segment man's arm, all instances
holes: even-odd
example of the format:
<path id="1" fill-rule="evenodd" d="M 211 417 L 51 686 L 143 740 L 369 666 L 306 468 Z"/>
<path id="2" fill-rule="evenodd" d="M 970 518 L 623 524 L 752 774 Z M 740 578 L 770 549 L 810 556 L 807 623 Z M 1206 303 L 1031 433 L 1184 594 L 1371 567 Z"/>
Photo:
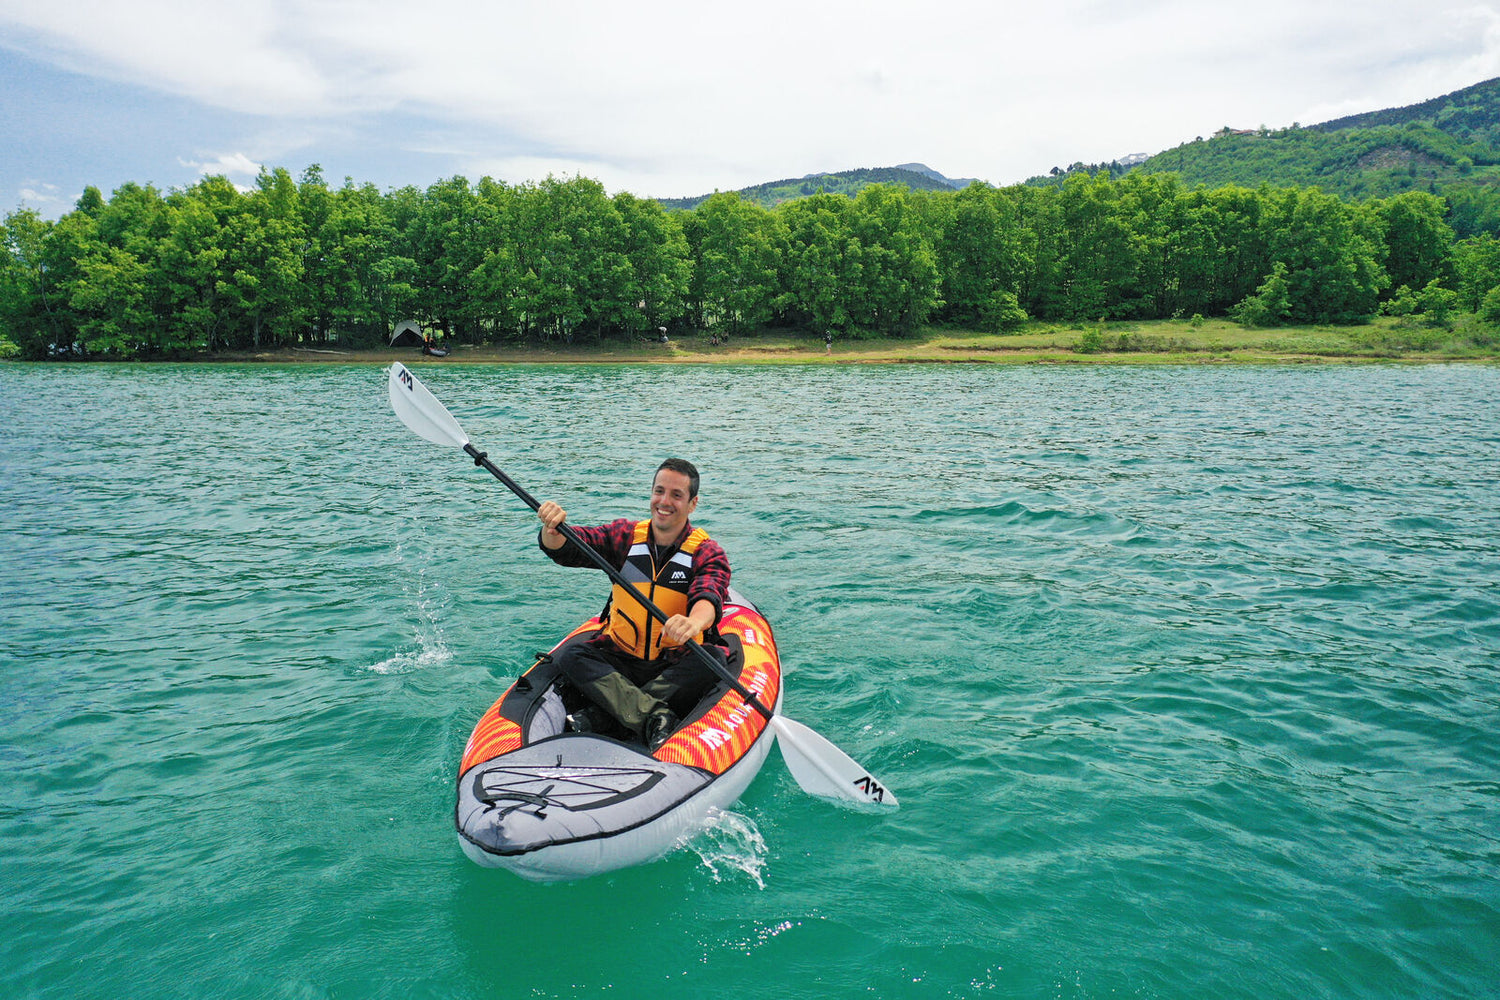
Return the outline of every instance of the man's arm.
<path id="1" fill-rule="evenodd" d="M 712 606 L 712 616 L 706 623 L 705 627 L 716 625 L 722 613 L 723 604 L 727 600 L 731 574 L 731 568 L 726 554 L 721 546 L 711 539 L 707 539 L 694 554 L 694 582 L 687 596 L 690 612 L 695 611 L 701 601 Z"/>
<path id="2" fill-rule="evenodd" d="M 690 639 L 694 639 L 717 622 L 720 609 L 711 600 L 702 599 L 692 605 L 687 615 L 676 615 L 669 617 L 663 628 L 664 646 L 680 646 Z"/>
<path id="3" fill-rule="evenodd" d="M 540 536 L 540 545 L 549 552 L 559 550 L 567 541 L 566 537 L 557 528 L 566 521 L 566 512 L 554 502 L 549 500 L 542 503 L 537 510 L 537 514 L 543 525 Z"/>
<path id="4" fill-rule="evenodd" d="M 571 544 L 559 529 L 566 520 L 566 512 L 552 501 L 545 501 L 538 507 L 537 514 L 543 525 L 539 534 L 539 546 L 554 562 L 567 567 L 597 567 L 587 554 Z M 580 528 L 569 525 L 570 530 L 585 544 L 601 555 L 612 565 L 617 567 L 623 564 L 635 524 L 628 519 L 620 519 L 606 525 Z"/>
<path id="5" fill-rule="evenodd" d="M 695 638 L 717 624 L 722 613 L 722 606 L 727 597 L 731 566 L 722 548 L 711 539 L 704 542 L 694 554 L 694 582 L 687 596 L 689 608 L 688 614 L 672 616 L 663 626 L 663 637 L 665 645 L 681 645 L 689 639 Z"/>

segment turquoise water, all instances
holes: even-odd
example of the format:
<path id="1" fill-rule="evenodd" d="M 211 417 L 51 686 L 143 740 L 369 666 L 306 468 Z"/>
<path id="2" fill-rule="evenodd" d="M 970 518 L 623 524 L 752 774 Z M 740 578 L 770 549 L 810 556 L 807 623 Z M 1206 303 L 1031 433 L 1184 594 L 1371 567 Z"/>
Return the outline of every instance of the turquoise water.
<path id="1" fill-rule="evenodd" d="M 643 511 L 651 470 L 670 451 L 698 460 L 706 476 L 697 520 L 726 545 L 741 587 L 775 623 L 787 670 L 786 711 L 846 749 L 898 792 L 904 808 L 889 817 L 849 813 L 803 795 L 774 755 L 745 798 L 692 846 L 652 865 L 573 883 L 540 886 L 466 862 L 451 829 L 454 768 L 473 721 L 533 655 L 603 603 L 603 576 L 553 567 L 535 549 L 531 512 L 459 454 L 416 439 L 390 413 L 377 367 L 0 367 L 0 501 L 5 512 L 0 645 L 0 997 L 1153 997 L 1481 997 L 1500 989 L 1500 372 L 1490 367 L 1055 368 L 958 366 L 782 369 L 422 367 L 419 373 L 499 465 L 539 497 L 559 499 L 579 524 Z"/>

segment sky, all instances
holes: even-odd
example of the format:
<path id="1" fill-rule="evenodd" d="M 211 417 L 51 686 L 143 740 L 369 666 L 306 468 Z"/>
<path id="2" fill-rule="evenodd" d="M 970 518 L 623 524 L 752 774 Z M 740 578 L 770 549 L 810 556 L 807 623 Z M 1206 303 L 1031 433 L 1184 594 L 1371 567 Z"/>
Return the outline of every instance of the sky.
<path id="1" fill-rule="evenodd" d="M 329 182 L 424 187 L 454 175 L 518 183 L 579 174 L 643 197 L 687 197 L 818 172 L 922 162 L 950 177 L 1009 185 L 1057 167 L 1161 151 L 1222 128 L 1283 127 L 1420 102 L 1500 75 L 1500 3 L 1441 0 L 1258 0 L 1069 0 L 733 2 L 538 0 L 0 0 L 0 214 L 25 206 L 54 218 L 71 208 L 86 184 L 108 193 L 130 181 L 170 191 L 215 173 L 248 187 L 262 168 L 321 166 Z"/>

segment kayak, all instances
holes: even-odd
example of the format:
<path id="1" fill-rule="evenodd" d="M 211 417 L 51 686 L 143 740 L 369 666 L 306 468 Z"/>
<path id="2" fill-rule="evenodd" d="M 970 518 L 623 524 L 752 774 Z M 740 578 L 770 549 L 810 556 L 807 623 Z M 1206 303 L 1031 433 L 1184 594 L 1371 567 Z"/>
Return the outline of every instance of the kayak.
<path id="1" fill-rule="evenodd" d="M 736 801 L 759 772 L 775 739 L 776 728 L 726 682 L 713 688 L 655 753 L 637 743 L 594 732 L 575 732 L 568 719 L 585 702 L 559 674 L 551 656 L 566 645 L 588 641 L 602 628 L 597 617 L 579 626 L 524 673 L 480 718 L 466 746 L 459 768 L 455 817 L 458 840 L 466 856 L 480 865 L 505 868 L 536 881 L 574 879 L 647 862 L 679 848 L 704 828 L 712 815 Z M 731 588 L 718 628 L 729 648 L 728 672 L 774 712 L 780 711 L 782 688 L 779 658 L 771 627 L 756 607 Z"/>

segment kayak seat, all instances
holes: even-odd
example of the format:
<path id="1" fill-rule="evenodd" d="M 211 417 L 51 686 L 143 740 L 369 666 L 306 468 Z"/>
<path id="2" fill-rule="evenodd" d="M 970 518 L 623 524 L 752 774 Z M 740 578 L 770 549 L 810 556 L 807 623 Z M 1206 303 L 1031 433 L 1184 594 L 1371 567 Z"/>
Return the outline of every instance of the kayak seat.
<path id="1" fill-rule="evenodd" d="M 563 677 L 554 663 L 554 653 L 539 653 L 535 665 L 518 679 L 500 707 L 500 714 L 518 725 L 526 735 L 527 744 L 561 734 L 567 729 L 566 717 L 585 711 L 592 703 Z M 682 724 L 690 723 L 708 712 L 730 689 L 727 683 L 718 680 L 682 719 Z M 636 742 L 633 736 L 612 719 L 600 712 L 594 714 L 592 730 L 595 734 L 628 742 Z M 732 676 L 739 677 L 745 661 L 743 646 L 738 635 L 727 634 L 722 637 L 727 653 L 727 667 Z M 588 630 L 571 637 L 559 649 L 588 641 L 598 634 L 597 630 Z"/>

